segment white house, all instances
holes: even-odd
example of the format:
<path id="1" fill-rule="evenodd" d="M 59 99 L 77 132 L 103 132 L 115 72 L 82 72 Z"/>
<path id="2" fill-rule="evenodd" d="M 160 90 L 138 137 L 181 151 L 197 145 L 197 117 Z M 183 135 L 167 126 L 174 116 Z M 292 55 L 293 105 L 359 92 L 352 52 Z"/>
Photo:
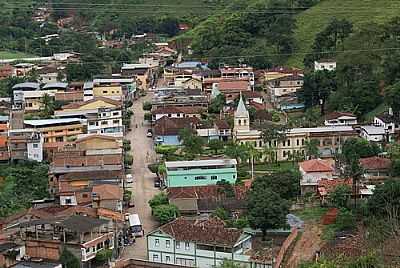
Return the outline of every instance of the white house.
<path id="1" fill-rule="evenodd" d="M 350 113 L 340 112 L 335 112 L 328 114 L 325 118 L 324 126 L 337 126 L 352 125 L 356 125 L 357 123 L 357 118 L 354 114 Z"/>
<path id="2" fill-rule="evenodd" d="M 400 130 L 399 122 L 400 120 L 393 115 L 392 109 L 389 109 L 389 111 L 381 114 L 374 117 L 374 122 L 372 123 L 376 126 L 379 126 L 384 128 L 386 132 L 387 132 L 392 135 L 393 134 L 397 131 Z"/>
<path id="3" fill-rule="evenodd" d="M 304 161 L 299 164 L 299 170 L 302 176 L 300 183 L 301 189 L 301 193 L 304 194 L 308 192 L 315 192 L 318 186 L 318 182 L 322 179 L 332 179 L 334 169 L 328 162 L 320 159 L 314 159 L 310 160 Z"/>
<path id="4" fill-rule="evenodd" d="M 381 142 L 385 140 L 385 138 L 387 130 L 385 130 L 384 126 L 379 126 L 368 125 L 364 126 L 361 126 L 361 131 L 360 136 L 364 138 L 369 141 L 376 142 Z"/>
<path id="5" fill-rule="evenodd" d="M 147 235 L 147 241 L 148 257 L 149 261 L 168 264 L 172 264 L 193 267 L 208 268 L 215 267 L 221 264 L 225 259 L 232 260 L 240 265 L 244 265 L 249 266 L 251 257 L 249 253 L 252 247 L 253 235 L 244 231 L 237 229 L 225 227 L 224 222 L 217 218 L 190 218 L 180 217 L 175 220 L 160 227 Z M 272 265 L 265 265 L 262 267 L 272 267 Z"/>
<path id="6" fill-rule="evenodd" d="M 332 71 L 336 69 L 336 61 L 331 59 L 321 59 L 317 61 L 314 61 L 314 70 L 316 71 L 320 71 L 325 70 Z"/>
<path id="7" fill-rule="evenodd" d="M 117 108 L 118 109 L 108 108 L 99 108 L 97 114 L 93 116 L 88 116 L 87 120 L 88 126 L 87 124 L 88 134 L 101 134 L 114 136 L 119 137 L 123 137 L 124 127 L 122 121 L 122 110 Z"/>

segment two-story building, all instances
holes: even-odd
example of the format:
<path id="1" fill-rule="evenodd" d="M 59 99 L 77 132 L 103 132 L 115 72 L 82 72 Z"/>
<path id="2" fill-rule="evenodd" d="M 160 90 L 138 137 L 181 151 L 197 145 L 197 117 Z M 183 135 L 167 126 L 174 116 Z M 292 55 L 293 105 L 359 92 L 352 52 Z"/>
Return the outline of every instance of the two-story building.
<path id="1" fill-rule="evenodd" d="M 280 108 L 283 105 L 291 104 L 293 103 L 297 103 L 297 92 L 302 89 L 304 77 L 300 75 L 294 74 L 295 75 L 286 76 L 272 80 L 268 81 L 266 87 L 268 96 L 271 102 L 276 108 Z"/>
<path id="2" fill-rule="evenodd" d="M 201 114 L 207 110 L 203 107 L 191 106 L 184 107 L 174 106 L 162 106 L 164 107 L 159 107 L 155 109 L 151 112 L 152 114 L 153 121 L 156 121 L 165 116 L 171 118 L 179 118 L 192 117 L 201 118 Z"/>
<path id="3" fill-rule="evenodd" d="M 212 159 L 208 160 L 179 161 L 168 161 L 165 163 L 166 167 L 166 172 L 165 185 L 168 187 L 201 186 L 208 185 L 214 185 L 218 182 L 224 180 L 232 184 L 236 183 L 237 175 L 237 171 L 236 167 L 237 163 L 235 159 Z"/>
<path id="4" fill-rule="evenodd" d="M 319 159 L 314 159 L 305 161 L 299 163 L 299 170 L 302 176 L 300 183 L 301 191 L 302 195 L 309 192 L 314 193 L 317 191 L 318 183 L 321 179 L 332 179 L 334 170 L 332 166 L 329 162 Z"/>
<path id="5" fill-rule="evenodd" d="M 151 232 L 147 236 L 147 243 L 148 259 L 153 262 L 169 264 L 173 264 L 190 267 L 210 268 L 219 266 L 225 260 L 231 260 L 238 264 L 249 266 L 251 261 L 249 252 L 252 248 L 252 244 L 253 234 L 237 229 L 227 228 L 222 220 L 215 218 L 207 218 L 201 219 L 180 217 L 173 221 L 162 226 Z M 263 266 L 267 268 L 273 266 Z"/>

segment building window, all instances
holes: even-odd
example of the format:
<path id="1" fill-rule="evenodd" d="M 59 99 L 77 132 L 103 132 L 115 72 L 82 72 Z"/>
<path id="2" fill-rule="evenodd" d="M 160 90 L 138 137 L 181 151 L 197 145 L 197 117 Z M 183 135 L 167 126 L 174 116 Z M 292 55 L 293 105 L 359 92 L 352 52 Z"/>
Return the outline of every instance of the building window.
<path id="1" fill-rule="evenodd" d="M 159 247 L 159 239 L 155 239 L 155 246 L 158 247 Z"/>
<path id="2" fill-rule="evenodd" d="M 119 124 L 119 120 L 113 120 L 113 124 Z"/>
<path id="3" fill-rule="evenodd" d="M 39 146 L 39 144 L 35 143 L 33 144 L 33 148 L 38 148 Z"/>
<path id="4" fill-rule="evenodd" d="M 34 158 L 39 158 L 39 155 L 38 154 L 34 154 Z"/>
<path id="5" fill-rule="evenodd" d="M 204 176 L 195 176 L 195 180 L 203 180 L 208 179 Z"/>
<path id="6" fill-rule="evenodd" d="M 211 180 L 217 180 L 217 176 L 213 175 L 212 177 L 211 175 Z"/>
<path id="7" fill-rule="evenodd" d="M 190 248 L 190 243 L 189 242 L 185 242 L 185 250 L 189 250 Z"/>
<path id="8" fill-rule="evenodd" d="M 82 194 L 82 198 L 88 198 L 88 194 L 84 194 L 86 193 Z"/>
<path id="9" fill-rule="evenodd" d="M 243 124 L 246 125 L 247 121 L 246 123 L 246 120 L 243 120 Z"/>
<path id="10" fill-rule="evenodd" d="M 66 198 L 65 201 L 66 204 L 71 204 L 72 202 L 72 200 L 70 198 Z"/>
<path id="11" fill-rule="evenodd" d="M 153 260 L 154 262 L 158 262 L 158 255 L 154 254 L 153 256 Z"/>
<path id="12" fill-rule="evenodd" d="M 170 262 L 171 261 L 170 256 L 166 256 L 166 262 Z"/>
<path id="13" fill-rule="evenodd" d="M 64 141 L 63 137 L 56 137 L 56 142 L 63 142 Z"/>
<path id="14" fill-rule="evenodd" d="M 180 242 L 178 240 L 176 243 L 176 249 L 180 249 Z"/>
<path id="15" fill-rule="evenodd" d="M 171 114 L 168 114 L 168 117 L 171 117 Z"/>
<path id="16" fill-rule="evenodd" d="M 287 145 L 290 146 L 290 140 L 287 140 Z"/>
<path id="17" fill-rule="evenodd" d="M 170 240 L 166 240 L 166 248 L 170 248 Z"/>
<path id="18" fill-rule="evenodd" d="M 286 141 L 283 141 L 282 144 L 283 147 L 287 146 L 286 145 Z"/>
<path id="19" fill-rule="evenodd" d="M 299 139 L 296 140 L 296 145 L 299 146 Z"/>
<path id="20" fill-rule="evenodd" d="M 95 125 L 95 122 L 89 122 L 90 127 L 91 126 Z"/>
<path id="21" fill-rule="evenodd" d="M 238 123 L 238 125 L 241 125 L 241 120 L 239 118 Z"/>
<path id="22" fill-rule="evenodd" d="M 303 138 L 302 140 L 302 144 L 304 147 L 305 143 L 305 140 Z"/>
<path id="23" fill-rule="evenodd" d="M 103 91 L 103 94 L 107 94 L 107 91 Z"/>

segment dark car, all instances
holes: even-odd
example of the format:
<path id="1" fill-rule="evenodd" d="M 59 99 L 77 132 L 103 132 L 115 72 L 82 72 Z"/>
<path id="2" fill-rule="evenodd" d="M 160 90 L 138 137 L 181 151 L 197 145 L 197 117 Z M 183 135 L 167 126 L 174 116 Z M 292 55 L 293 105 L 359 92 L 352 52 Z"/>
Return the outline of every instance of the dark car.
<path id="1" fill-rule="evenodd" d="M 154 187 L 159 188 L 160 188 L 161 184 L 161 181 L 157 179 L 155 180 L 154 181 Z"/>

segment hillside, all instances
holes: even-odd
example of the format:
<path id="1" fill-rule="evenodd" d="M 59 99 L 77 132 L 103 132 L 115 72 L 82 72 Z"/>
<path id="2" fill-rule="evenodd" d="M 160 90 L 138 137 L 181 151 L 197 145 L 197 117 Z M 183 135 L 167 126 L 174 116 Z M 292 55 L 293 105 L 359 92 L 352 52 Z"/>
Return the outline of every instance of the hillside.
<path id="1" fill-rule="evenodd" d="M 295 38 L 296 52 L 301 53 L 310 51 L 315 38 L 316 34 L 323 30 L 325 27 L 333 17 L 349 19 L 356 28 L 363 24 L 372 22 L 381 23 L 385 22 L 394 17 L 399 15 L 400 1 L 386 0 L 324 0 L 313 7 L 297 15 L 296 29 L 294 35 Z M 294 54 L 289 60 L 289 65 L 302 68 L 304 55 L 302 54 Z"/>

